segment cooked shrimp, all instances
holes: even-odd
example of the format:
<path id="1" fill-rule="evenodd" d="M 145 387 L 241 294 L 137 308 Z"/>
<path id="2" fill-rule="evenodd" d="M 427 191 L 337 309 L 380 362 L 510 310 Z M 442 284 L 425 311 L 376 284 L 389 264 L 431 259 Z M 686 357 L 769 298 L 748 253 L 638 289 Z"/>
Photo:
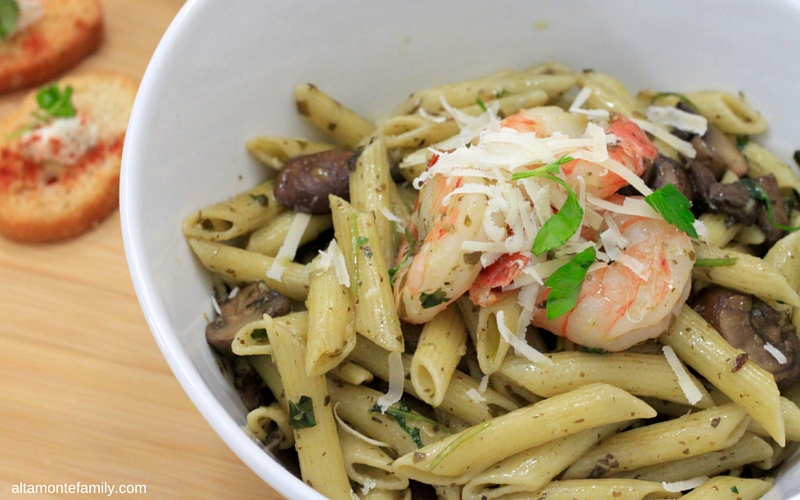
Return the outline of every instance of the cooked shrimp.
<path id="1" fill-rule="evenodd" d="M 543 287 L 538 297 L 532 323 L 583 346 L 600 348 L 611 351 L 620 351 L 647 339 L 656 337 L 665 330 L 688 296 L 695 257 L 691 240 L 686 234 L 663 220 L 629 215 L 611 214 L 627 244 L 623 252 L 624 258 L 590 271 L 585 278 L 576 307 L 565 315 L 548 320 L 543 306 L 549 289 Z"/>
<path id="2" fill-rule="evenodd" d="M 421 190 L 416 214 L 418 221 L 416 225 L 423 240 L 421 246 L 408 267 L 398 273 L 395 281 L 394 292 L 400 318 L 411 323 L 424 323 L 430 320 L 450 303 L 467 291 L 481 269 L 479 255 L 462 252 L 462 243 L 469 240 L 486 240 L 482 227 L 482 220 L 488 202 L 484 194 L 466 193 L 454 195 L 446 206 L 442 202 L 444 197 L 468 183 L 485 183 L 483 179 L 448 178 L 438 175 L 429 180 Z"/>
<path id="3" fill-rule="evenodd" d="M 608 160 L 616 161 L 638 176 L 642 175 L 657 156 L 657 149 L 640 128 L 622 114 L 613 114 L 605 131 L 615 136 L 618 140 L 617 144 L 608 145 Z M 503 120 L 502 125 L 520 132 L 534 132 L 540 137 L 548 137 L 557 132 L 565 133 L 571 137 L 579 137 L 586 128 L 586 116 L 568 113 L 558 108 L 546 107 L 522 111 Z M 561 169 L 565 176 L 567 184 L 576 190 L 579 177 L 583 179 L 587 192 L 602 199 L 607 198 L 629 183 L 622 178 L 609 170 L 601 163 L 596 163 L 581 158 L 562 164 Z"/>

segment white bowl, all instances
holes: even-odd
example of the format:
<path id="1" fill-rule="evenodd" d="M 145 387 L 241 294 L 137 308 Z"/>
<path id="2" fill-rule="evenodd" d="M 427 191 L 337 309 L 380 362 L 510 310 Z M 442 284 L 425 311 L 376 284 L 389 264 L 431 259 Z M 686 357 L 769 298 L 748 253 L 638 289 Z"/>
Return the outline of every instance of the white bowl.
<path id="1" fill-rule="evenodd" d="M 322 498 L 281 466 L 241 431 L 246 413 L 234 390 L 224 380 L 204 339 L 205 315 L 212 316 L 209 280 L 192 256 L 180 231 L 181 220 L 192 211 L 246 189 L 263 176 L 265 170 L 246 154 L 243 143 L 253 135 L 318 136 L 311 126 L 295 113 L 293 85 L 310 81 L 366 117 L 376 117 L 391 110 L 411 92 L 435 84 L 477 77 L 505 67 L 521 68 L 554 59 L 577 70 L 591 68 L 615 76 L 635 91 L 644 88 L 677 91 L 716 89 L 745 92 L 748 100 L 770 121 L 770 132 L 758 140 L 787 160 L 800 145 L 797 124 L 800 108 L 800 63 L 794 52 L 800 45 L 800 2 L 787 0 L 729 2 L 724 0 L 618 1 L 376 2 L 353 0 L 329 2 L 228 0 L 189 0 L 171 25 L 147 69 L 133 110 L 123 158 L 121 209 L 125 247 L 135 288 L 148 323 L 168 363 L 195 405 L 227 444 L 254 472 L 291 500 Z M 776 482 L 788 497 L 800 493 L 800 466 L 795 459 Z"/>

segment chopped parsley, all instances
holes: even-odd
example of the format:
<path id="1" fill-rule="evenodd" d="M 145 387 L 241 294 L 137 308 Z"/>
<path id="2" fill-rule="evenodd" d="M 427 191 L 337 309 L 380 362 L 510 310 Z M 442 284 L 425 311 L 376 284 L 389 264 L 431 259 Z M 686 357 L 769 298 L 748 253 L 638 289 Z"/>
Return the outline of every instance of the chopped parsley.
<path id="1" fill-rule="evenodd" d="M 596 252 L 594 247 L 590 247 L 577 254 L 568 262 L 557 270 L 545 280 L 545 286 L 550 288 L 546 302 L 546 313 L 549 320 L 559 317 L 574 309 L 580 297 L 582 285 L 590 266 L 595 263 Z"/>
<path id="2" fill-rule="evenodd" d="M 16 0 L 0 0 L 0 39 L 5 40 L 16 28 L 19 20 L 20 10 Z"/>
<path id="3" fill-rule="evenodd" d="M 673 184 L 669 184 L 644 197 L 645 201 L 669 223 L 688 234 L 692 238 L 699 238 L 694 226 L 695 218 L 691 210 L 691 203 Z"/>
<path id="4" fill-rule="evenodd" d="M 49 121 L 54 118 L 69 118 L 76 115 L 77 111 L 73 104 L 71 99 L 73 92 L 73 88 L 67 85 L 62 92 L 57 85 L 53 84 L 39 90 L 36 95 L 36 100 L 39 107 L 33 111 L 32 115 L 34 119 L 34 123 L 24 127 L 13 133 L 8 137 L 15 137 L 23 134 L 41 124 Z"/>
<path id="5" fill-rule="evenodd" d="M 695 262 L 694 267 L 722 267 L 731 266 L 735 265 L 739 258 L 731 257 L 728 258 L 719 258 L 697 259 Z"/>
<path id="6" fill-rule="evenodd" d="M 262 328 L 257 328 L 259 329 L 254 329 L 250 334 L 251 339 L 256 340 L 263 340 L 268 338 L 267 332 L 266 329 Z"/>
<path id="7" fill-rule="evenodd" d="M 359 236 L 356 241 L 356 245 L 361 248 L 364 253 L 365 257 L 372 258 L 372 249 L 366 244 L 369 242 L 369 238 L 361 236 Z"/>
<path id="8" fill-rule="evenodd" d="M 488 110 L 488 108 L 484 102 L 480 97 L 476 97 L 476 102 L 483 112 L 487 112 Z"/>
<path id="9" fill-rule="evenodd" d="M 406 253 L 402 261 L 387 271 L 390 278 L 390 283 L 394 286 L 394 280 L 395 276 L 399 270 L 403 268 L 410 260 L 414 252 L 415 244 L 414 240 L 412 237 L 409 229 L 406 227 L 404 232 L 408 242 L 409 242 L 409 248 Z"/>
<path id="10" fill-rule="evenodd" d="M 576 194 L 563 180 L 554 175 L 559 172 L 561 165 L 574 159 L 569 156 L 563 156 L 557 160 L 544 166 L 529 171 L 512 174 L 512 180 L 518 180 L 531 177 L 541 177 L 558 183 L 567 189 L 567 197 L 560 210 L 546 221 L 537 233 L 531 250 L 537 256 L 562 245 L 579 230 L 584 213 Z"/>
<path id="11" fill-rule="evenodd" d="M 771 202 L 766 192 L 755 182 L 752 179 L 744 178 L 739 181 L 747 188 L 749 196 L 757 201 L 764 203 L 768 215 L 768 219 L 771 225 L 776 228 L 788 232 L 792 232 L 800 228 L 800 227 L 792 227 L 777 223 L 774 219 L 774 215 Z"/>
<path id="12" fill-rule="evenodd" d="M 380 405 L 376 403 L 370 411 L 374 413 L 384 413 L 392 417 L 395 421 L 412 439 L 419 449 L 425 447 L 421 439 L 420 432 L 420 428 L 408 425 L 407 421 L 414 420 L 426 422 L 441 428 L 441 424 L 416 413 L 412 411 L 404 400 L 400 401 L 389 407 L 383 412 Z"/>
<path id="13" fill-rule="evenodd" d="M 309 396 L 302 395 L 297 403 L 290 400 L 288 401 L 289 411 L 289 424 L 291 428 L 295 430 L 314 427 L 316 424 L 313 405 L 313 401 Z"/>
<path id="14" fill-rule="evenodd" d="M 447 301 L 446 293 L 440 288 L 431 294 L 424 293 L 424 292 L 420 294 L 420 300 L 421 304 L 424 309 L 435 307 Z"/>
<path id="15" fill-rule="evenodd" d="M 749 142 L 749 136 L 745 135 L 738 135 L 735 137 L 736 145 L 738 150 L 741 151 L 746 147 Z"/>
<path id="16" fill-rule="evenodd" d="M 736 494 L 739 494 L 739 490 L 738 489 L 736 486 L 732 486 L 731 489 L 732 492 Z"/>

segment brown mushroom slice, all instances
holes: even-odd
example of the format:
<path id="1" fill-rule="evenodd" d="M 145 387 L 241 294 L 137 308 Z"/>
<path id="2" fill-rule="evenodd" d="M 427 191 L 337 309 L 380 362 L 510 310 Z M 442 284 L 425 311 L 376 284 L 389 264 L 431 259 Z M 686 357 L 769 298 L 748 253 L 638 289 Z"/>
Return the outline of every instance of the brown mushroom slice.
<path id="1" fill-rule="evenodd" d="M 786 315 L 776 310 L 756 297 L 718 286 L 711 286 L 702 290 L 691 302 L 692 308 L 707 321 L 733 346 L 742 350 L 748 355 L 748 359 L 774 375 L 779 388 L 789 387 L 800 375 L 800 341 L 793 326 Z"/>
<path id="2" fill-rule="evenodd" d="M 265 313 L 273 317 L 287 315 L 291 310 L 291 305 L 288 299 L 278 291 L 270 290 L 264 282 L 260 281 L 251 283 L 238 290 L 236 294 L 219 303 L 221 313 L 206 327 L 206 338 L 208 343 L 218 352 L 223 355 L 232 355 L 231 344 L 238 330 L 248 323 L 262 318 Z"/>
<path id="3" fill-rule="evenodd" d="M 748 172 L 748 168 L 746 160 L 743 155 L 732 141 L 722 132 L 713 126 L 709 125 L 708 129 L 703 136 L 696 136 L 690 141 L 696 152 L 696 160 L 707 164 L 714 174 L 716 179 L 721 179 L 726 170 L 730 170 L 740 178 L 746 176 Z"/>
<path id="4" fill-rule="evenodd" d="M 277 182 L 275 186 L 275 197 L 283 205 L 299 212 L 315 215 L 330 214 L 329 195 L 333 194 L 345 199 L 349 199 L 349 171 L 356 157 L 356 151 L 329 150 L 295 157 L 286 162 L 278 175 Z"/>
<path id="5" fill-rule="evenodd" d="M 692 200 L 695 194 L 692 181 L 687 171 L 676 161 L 666 156 L 659 154 L 656 158 L 653 165 L 653 180 L 647 184 L 655 190 L 661 189 L 667 185 L 671 184 L 677 188 L 688 200 Z"/>

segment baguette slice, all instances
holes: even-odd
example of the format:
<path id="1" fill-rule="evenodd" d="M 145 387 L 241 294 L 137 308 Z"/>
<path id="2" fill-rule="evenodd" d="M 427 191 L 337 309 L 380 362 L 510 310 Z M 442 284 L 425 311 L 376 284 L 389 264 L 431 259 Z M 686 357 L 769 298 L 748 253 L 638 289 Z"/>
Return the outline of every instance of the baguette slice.
<path id="1" fill-rule="evenodd" d="M 26 97 L 21 106 L 0 125 L 0 234 L 12 240 L 30 243 L 52 242 L 73 238 L 87 231 L 103 220 L 118 208 L 120 168 L 123 142 L 138 85 L 130 77 L 116 73 L 96 72 L 79 76 L 65 78 L 57 83 L 61 90 L 70 84 L 73 88 L 72 102 L 78 112 L 97 124 L 99 141 L 73 165 L 65 166 L 34 162 L 21 152 L 19 135 L 13 136 L 15 132 L 31 124 L 32 113 L 37 107 L 35 91 Z"/>
<path id="2" fill-rule="evenodd" d="M 41 0 L 43 15 L 31 25 L 5 40 L 0 40 L 0 94 L 41 84 L 55 78 L 60 74 L 73 67 L 100 46 L 103 36 L 103 14 L 99 0 Z"/>

